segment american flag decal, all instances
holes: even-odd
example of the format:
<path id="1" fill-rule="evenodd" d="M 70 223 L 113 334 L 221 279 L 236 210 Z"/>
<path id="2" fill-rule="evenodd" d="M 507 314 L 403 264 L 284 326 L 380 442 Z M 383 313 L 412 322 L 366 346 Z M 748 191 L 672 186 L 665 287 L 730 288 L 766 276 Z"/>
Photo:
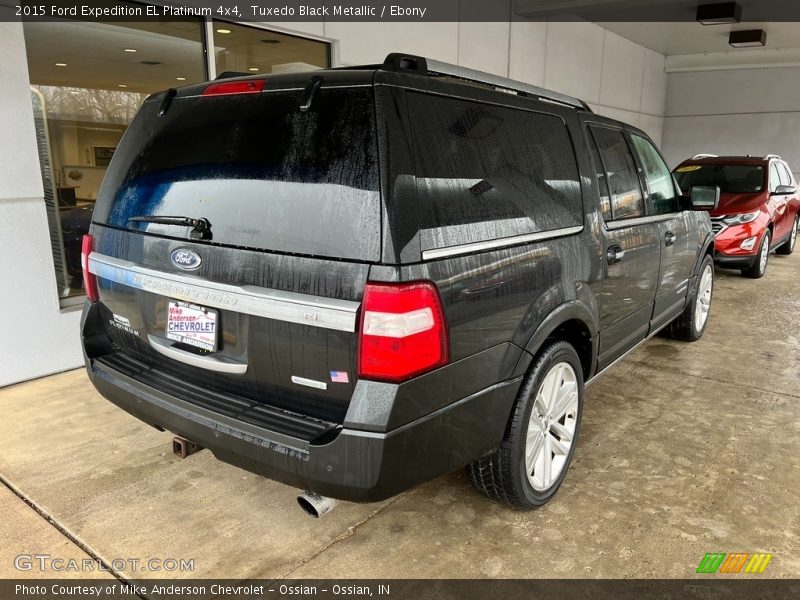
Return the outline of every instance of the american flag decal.
<path id="1" fill-rule="evenodd" d="M 338 383 L 349 383 L 349 378 L 347 372 L 337 371 L 331 371 L 330 373 L 331 381 Z"/>

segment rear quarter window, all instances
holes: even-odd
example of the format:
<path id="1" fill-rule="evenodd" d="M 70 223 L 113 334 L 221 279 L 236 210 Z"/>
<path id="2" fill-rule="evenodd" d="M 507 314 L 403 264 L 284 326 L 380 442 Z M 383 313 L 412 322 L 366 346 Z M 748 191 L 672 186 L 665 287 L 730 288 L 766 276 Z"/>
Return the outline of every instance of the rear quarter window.
<path id="1" fill-rule="evenodd" d="M 558 116 L 412 92 L 408 96 L 414 142 L 416 179 L 422 251 L 426 250 L 499 239 L 581 225 L 583 221 L 582 195 L 574 149 L 565 122 Z"/>

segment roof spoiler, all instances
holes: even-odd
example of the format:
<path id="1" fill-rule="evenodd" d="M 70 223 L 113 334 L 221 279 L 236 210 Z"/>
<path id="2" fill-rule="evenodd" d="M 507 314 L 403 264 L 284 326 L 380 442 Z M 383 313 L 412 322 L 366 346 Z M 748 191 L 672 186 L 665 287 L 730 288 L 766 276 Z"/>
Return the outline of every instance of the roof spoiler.
<path id="1" fill-rule="evenodd" d="M 217 80 L 233 78 L 253 76 L 256 73 L 249 73 L 230 71 L 226 71 L 219 74 L 215 79 L 215 81 Z"/>
<path id="2" fill-rule="evenodd" d="M 426 76 L 448 76 L 470 82 L 484 85 L 493 89 L 513 93 L 525 97 L 530 97 L 567 106 L 588 112 L 592 112 L 589 106 L 582 100 L 556 92 L 507 78 L 476 70 L 415 55 L 398 53 L 389 53 L 380 69 L 385 71 L 400 72 L 411 72 Z"/>

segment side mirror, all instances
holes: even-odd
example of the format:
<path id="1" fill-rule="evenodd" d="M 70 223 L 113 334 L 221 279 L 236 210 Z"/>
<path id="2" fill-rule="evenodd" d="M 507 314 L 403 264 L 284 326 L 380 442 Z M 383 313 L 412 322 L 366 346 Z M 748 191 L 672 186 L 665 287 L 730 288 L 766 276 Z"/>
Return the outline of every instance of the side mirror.
<path id="1" fill-rule="evenodd" d="M 691 187 L 689 194 L 681 196 L 681 200 L 682 208 L 686 210 L 705 211 L 711 211 L 717 208 L 720 196 L 720 190 L 719 186 L 706 186 L 696 185 Z"/>
<path id="2" fill-rule="evenodd" d="M 771 193 L 770 196 L 778 196 L 789 195 L 794 194 L 797 190 L 796 186 L 790 185 L 778 185 L 774 192 Z"/>

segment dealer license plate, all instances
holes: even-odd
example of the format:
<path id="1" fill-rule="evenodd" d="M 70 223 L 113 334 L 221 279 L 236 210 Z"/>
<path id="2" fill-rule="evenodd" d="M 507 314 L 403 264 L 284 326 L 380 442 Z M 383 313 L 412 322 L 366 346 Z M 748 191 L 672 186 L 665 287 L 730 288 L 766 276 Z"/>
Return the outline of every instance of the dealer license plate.
<path id="1" fill-rule="evenodd" d="M 217 330 L 218 314 L 215 310 L 185 302 L 169 300 L 168 305 L 168 310 L 166 328 L 166 337 L 171 340 L 186 344 L 209 351 L 217 351 Z"/>

